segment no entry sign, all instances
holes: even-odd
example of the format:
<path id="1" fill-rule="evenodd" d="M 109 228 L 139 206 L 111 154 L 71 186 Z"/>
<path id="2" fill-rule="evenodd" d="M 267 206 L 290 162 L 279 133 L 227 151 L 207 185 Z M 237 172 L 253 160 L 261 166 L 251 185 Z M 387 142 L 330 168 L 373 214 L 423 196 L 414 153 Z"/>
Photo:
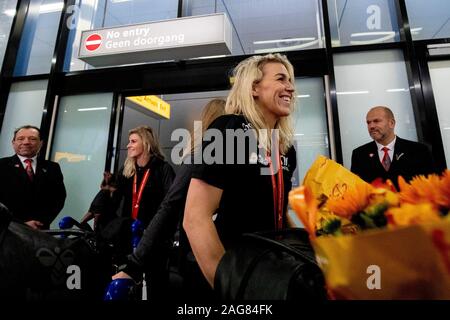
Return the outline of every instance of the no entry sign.
<path id="1" fill-rule="evenodd" d="M 94 51 L 98 49 L 100 46 L 102 42 L 102 39 L 100 35 L 98 34 L 92 34 L 86 39 L 85 44 L 86 49 L 90 51 Z"/>

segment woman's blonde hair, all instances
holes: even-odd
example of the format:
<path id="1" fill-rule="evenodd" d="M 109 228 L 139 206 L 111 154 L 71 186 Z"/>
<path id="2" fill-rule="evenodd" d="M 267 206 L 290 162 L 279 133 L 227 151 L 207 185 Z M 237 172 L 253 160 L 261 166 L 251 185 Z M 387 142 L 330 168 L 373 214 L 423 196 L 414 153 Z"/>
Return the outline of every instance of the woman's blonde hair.
<path id="1" fill-rule="evenodd" d="M 260 108 L 255 101 L 252 93 L 255 84 L 262 80 L 263 76 L 263 67 L 268 63 L 274 62 L 283 64 L 289 73 L 291 85 L 295 88 L 294 77 L 294 69 L 286 56 L 276 53 L 262 56 L 252 56 L 240 62 L 234 70 L 234 82 L 227 99 L 225 110 L 227 114 L 237 114 L 244 115 L 256 131 L 258 136 L 259 144 L 267 150 L 271 150 L 271 140 L 270 131 L 260 129 L 270 129 L 266 121 Z M 292 144 L 293 136 L 292 111 L 290 115 L 279 119 L 275 125 L 275 129 L 279 129 L 279 144 L 281 153 L 285 154 Z M 294 94 L 291 100 L 291 111 L 295 103 Z"/>
<path id="2" fill-rule="evenodd" d="M 217 98 L 213 99 L 206 104 L 202 111 L 201 116 L 202 125 L 201 129 L 201 134 L 195 133 L 194 131 L 190 138 L 194 138 L 198 134 L 198 139 L 192 139 L 191 144 L 191 153 L 198 145 L 202 143 L 202 138 L 204 133 L 208 128 L 214 120 L 220 116 L 225 114 L 225 108 L 226 100 Z"/>
<path id="3" fill-rule="evenodd" d="M 142 140 L 144 151 L 150 156 L 155 156 L 164 159 L 164 156 L 162 152 L 160 147 L 159 142 L 151 128 L 147 126 L 139 126 L 133 129 L 128 132 L 128 137 L 132 134 L 137 134 Z M 133 176 L 136 171 L 136 159 L 131 157 L 127 157 L 125 161 L 124 166 L 123 175 L 128 178 Z"/>
<path id="4" fill-rule="evenodd" d="M 187 146 L 183 152 L 183 157 L 184 157 L 194 152 L 194 151 L 202 142 L 202 138 L 204 133 L 208 128 L 214 120 L 220 116 L 225 114 L 225 100 L 222 98 L 214 98 L 207 103 L 203 108 L 201 114 L 201 120 L 202 124 L 201 128 L 201 132 L 191 130 L 189 138 L 189 142 Z"/>

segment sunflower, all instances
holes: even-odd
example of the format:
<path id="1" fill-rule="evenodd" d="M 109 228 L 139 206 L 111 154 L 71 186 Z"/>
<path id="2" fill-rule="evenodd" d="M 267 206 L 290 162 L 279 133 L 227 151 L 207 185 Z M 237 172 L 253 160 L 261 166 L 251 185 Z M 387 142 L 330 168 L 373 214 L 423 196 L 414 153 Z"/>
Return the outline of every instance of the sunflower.
<path id="1" fill-rule="evenodd" d="M 338 216 L 349 219 L 351 218 L 351 216 L 365 209 L 369 205 L 370 201 L 370 196 L 374 189 L 372 186 L 364 182 L 359 182 L 352 188 L 347 189 L 341 197 L 329 198 L 326 205 L 328 210 L 332 212 Z"/>
<path id="2" fill-rule="evenodd" d="M 446 169 L 441 178 L 440 184 L 438 190 L 436 190 L 437 194 L 436 197 L 436 201 L 439 206 L 447 210 L 450 210 L 450 170 Z"/>
<path id="3" fill-rule="evenodd" d="M 435 174 L 431 174 L 426 177 L 422 175 L 417 176 L 412 179 L 408 185 L 403 178 L 399 176 L 400 198 L 402 203 L 418 204 L 423 203 L 431 203 L 433 206 L 438 207 L 438 200 L 441 196 L 441 192 L 439 192 L 441 184 L 441 181 L 439 176 Z"/>
<path id="4" fill-rule="evenodd" d="M 396 227 L 397 226 L 404 226 L 417 224 L 438 222 L 442 220 L 441 219 L 439 212 L 433 205 L 429 203 L 424 203 L 414 204 L 405 203 L 401 207 L 395 208 L 391 208 L 387 210 L 386 215 L 388 223 L 388 226 Z"/>

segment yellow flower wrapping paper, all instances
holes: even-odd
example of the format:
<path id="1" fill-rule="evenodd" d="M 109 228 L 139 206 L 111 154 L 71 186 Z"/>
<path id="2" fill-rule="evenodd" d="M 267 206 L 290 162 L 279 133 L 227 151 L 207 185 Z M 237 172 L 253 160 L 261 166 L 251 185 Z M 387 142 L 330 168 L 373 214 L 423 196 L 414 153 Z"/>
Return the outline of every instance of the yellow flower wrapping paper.
<path id="1" fill-rule="evenodd" d="M 419 225 L 404 227 L 394 230 L 369 230 L 357 235 L 347 235 L 336 237 L 317 237 L 312 243 L 316 253 L 316 257 L 324 274 L 331 297 L 337 299 L 450 299 L 450 223 L 444 222 L 438 224 L 428 225 Z M 432 235 L 442 231 L 445 240 L 440 243 L 441 249 Z"/>
<path id="2" fill-rule="evenodd" d="M 318 209 L 322 199 L 338 199 L 350 188 L 363 191 L 368 184 L 339 164 L 323 156 L 319 156 L 306 174 L 303 184 L 308 190 L 302 189 L 290 191 L 289 202 L 310 233 L 311 241 L 316 253 L 317 260 L 324 273 L 330 298 L 339 299 L 450 299 L 450 223 L 448 219 L 440 221 L 393 228 L 373 229 L 360 231 L 356 234 L 348 234 L 337 236 L 316 236 L 315 232 L 324 216 Z"/>

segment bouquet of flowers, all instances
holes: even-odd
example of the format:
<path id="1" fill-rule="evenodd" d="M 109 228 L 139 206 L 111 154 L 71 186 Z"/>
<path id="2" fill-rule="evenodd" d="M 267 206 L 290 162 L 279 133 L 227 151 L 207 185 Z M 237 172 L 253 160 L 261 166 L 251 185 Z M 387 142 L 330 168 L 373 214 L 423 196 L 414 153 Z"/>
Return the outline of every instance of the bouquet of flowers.
<path id="1" fill-rule="evenodd" d="M 450 299 L 450 170 L 446 170 L 442 175 L 417 176 L 408 184 L 400 176 L 398 192 L 390 181 L 384 183 L 380 180 L 370 184 L 365 182 L 342 166 L 321 155 L 311 167 L 306 175 L 302 186 L 291 191 L 289 195 L 289 203 L 309 233 L 319 263 L 324 273 L 331 297 L 350 299 Z"/>

